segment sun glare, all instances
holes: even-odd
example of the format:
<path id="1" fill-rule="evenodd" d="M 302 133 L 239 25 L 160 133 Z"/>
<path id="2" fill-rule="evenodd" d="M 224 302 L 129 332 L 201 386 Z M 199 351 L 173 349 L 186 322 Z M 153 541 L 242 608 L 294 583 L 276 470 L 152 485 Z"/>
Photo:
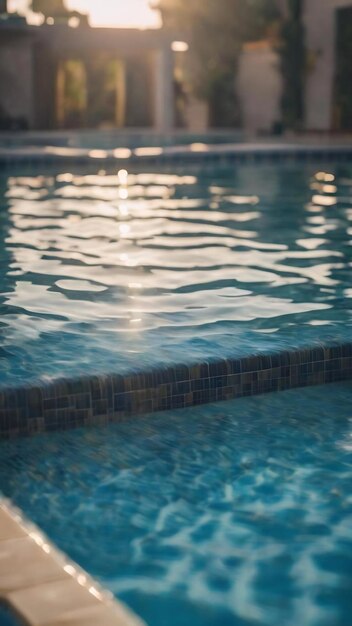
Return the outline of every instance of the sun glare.
<path id="1" fill-rule="evenodd" d="M 68 0 L 67 4 L 69 8 L 76 9 L 82 11 L 88 12 L 90 16 L 90 22 L 92 26 L 112 27 L 114 26 L 125 27 L 150 28 L 161 27 L 160 16 L 158 12 L 150 8 L 148 0 Z"/>
<path id="2" fill-rule="evenodd" d="M 91 26 L 98 27 L 147 28 L 157 28 L 161 26 L 161 20 L 160 13 L 150 7 L 149 0 L 66 0 L 66 5 L 69 9 L 81 11 L 89 14 L 89 18 Z M 22 13 L 26 13 L 29 5 L 28 0 L 10 0 L 9 5 L 10 12 L 18 10 Z"/>

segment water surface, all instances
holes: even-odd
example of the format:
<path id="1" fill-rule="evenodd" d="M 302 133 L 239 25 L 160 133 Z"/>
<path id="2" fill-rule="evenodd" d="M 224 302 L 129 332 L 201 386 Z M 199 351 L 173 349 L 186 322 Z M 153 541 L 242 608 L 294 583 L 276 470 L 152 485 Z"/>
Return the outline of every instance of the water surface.
<path id="1" fill-rule="evenodd" d="M 65 551 L 152 625 L 159 626 L 350 626 L 352 610 L 352 389 L 350 382 L 278 393 L 153 415 L 104 428 L 86 429 L 3 442 L 0 446 L 0 489 L 11 498 Z"/>
<path id="2" fill-rule="evenodd" d="M 2 275 L 0 283 L 0 385 L 9 386 L 58 377 L 150 367 L 154 364 L 194 361 L 211 357 L 242 355 L 259 350 L 281 349 L 315 342 L 350 338 L 351 301 L 352 166 L 332 163 L 326 166 L 303 163 L 237 165 L 231 168 L 174 167 L 173 171 L 155 167 L 153 172 L 107 171 L 95 169 L 82 171 L 30 170 L 0 177 L 3 194 L 0 217 Z"/>

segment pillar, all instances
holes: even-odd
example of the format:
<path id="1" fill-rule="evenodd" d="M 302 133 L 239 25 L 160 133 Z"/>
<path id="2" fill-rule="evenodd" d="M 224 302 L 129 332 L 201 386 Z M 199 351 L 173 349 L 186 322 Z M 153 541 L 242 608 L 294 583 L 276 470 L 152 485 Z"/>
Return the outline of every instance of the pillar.
<path id="1" fill-rule="evenodd" d="M 154 121 L 156 130 L 160 132 L 168 132 L 174 128 L 174 89 L 173 74 L 174 70 L 173 63 L 173 56 L 171 47 L 165 47 L 156 51 L 155 56 L 155 108 Z"/>
<path id="2" fill-rule="evenodd" d="M 117 96 L 116 101 L 115 122 L 117 127 L 120 128 L 124 127 L 126 122 L 126 103 L 127 99 L 126 86 L 126 73 L 125 64 L 122 60 L 118 60 L 116 64 L 116 94 Z"/>
<path id="3" fill-rule="evenodd" d="M 335 54 L 335 10 L 336 0 L 332 4 L 331 0 L 310 0 L 305 3 L 304 18 L 304 23 L 306 35 L 306 46 L 310 67 L 306 77 L 305 98 L 305 129 L 310 130 L 317 130 L 326 131 L 331 129 L 334 74 Z"/>

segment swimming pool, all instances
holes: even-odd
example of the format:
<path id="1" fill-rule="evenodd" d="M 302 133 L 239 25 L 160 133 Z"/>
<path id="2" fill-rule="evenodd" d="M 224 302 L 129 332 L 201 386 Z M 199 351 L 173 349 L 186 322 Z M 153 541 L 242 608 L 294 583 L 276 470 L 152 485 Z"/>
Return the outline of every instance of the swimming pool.
<path id="1" fill-rule="evenodd" d="M 351 403 L 352 393 L 350 382 L 285 392 L 153 415 L 100 429 L 84 429 L 1 443 L 0 448 L 0 488 L 18 504 L 59 546 L 150 623 L 156 626 L 298 626 L 349 626 L 352 607 L 352 502 L 350 490 L 352 475 Z"/>
<path id="2" fill-rule="evenodd" d="M 34 149 L 31 165 L 25 149 L 0 157 L 6 167 L 1 171 L 0 256 L 5 271 L 0 282 L 0 432 L 5 437 L 114 421 L 153 410 L 183 407 L 234 397 L 237 401 L 157 415 L 99 430 L 91 429 L 0 444 L 0 489 L 16 501 L 65 551 L 155 626 L 280 625 L 347 626 L 350 613 L 351 504 L 347 485 L 351 477 L 350 414 L 351 389 L 346 383 L 243 400 L 242 396 L 352 378 L 351 303 L 352 166 L 349 151 L 339 150 L 324 163 L 324 151 L 276 147 L 272 152 L 259 149 L 206 147 L 198 144 L 186 150 L 174 148 L 144 152 L 87 150 Z"/>
<path id="3" fill-rule="evenodd" d="M 1 222 L 1 259 L 4 269 L 1 282 L 1 387 L 7 388 L 46 382 L 63 376 L 70 377 L 113 372 L 142 371 L 147 367 L 247 355 L 256 352 L 349 340 L 351 321 L 351 273 L 352 167 L 349 163 L 302 163 L 251 163 L 205 168 L 201 165 L 177 166 L 145 167 L 142 171 L 102 170 L 95 165 L 88 170 L 38 167 L 1 174 L 2 199 Z"/>

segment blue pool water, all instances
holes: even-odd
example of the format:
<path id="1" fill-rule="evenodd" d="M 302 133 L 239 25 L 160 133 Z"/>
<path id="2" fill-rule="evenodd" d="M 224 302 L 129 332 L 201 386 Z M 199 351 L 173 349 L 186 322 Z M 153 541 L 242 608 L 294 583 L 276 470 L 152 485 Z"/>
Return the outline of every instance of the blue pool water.
<path id="1" fill-rule="evenodd" d="M 0 489 L 11 498 L 66 552 L 154 626 L 350 626 L 352 610 L 352 388 L 349 382 L 278 393 L 154 415 L 100 429 L 81 430 L 3 442 L 0 446 Z"/>
<path id="2" fill-rule="evenodd" d="M 0 625 L 3 626 L 23 626 L 23 622 L 21 620 L 21 622 L 10 613 L 9 610 L 0 604 Z"/>
<path id="3" fill-rule="evenodd" d="M 301 163 L 243 164 L 229 168 L 175 167 L 171 171 L 161 167 L 137 173 L 94 171 L 28 170 L 10 175 L 1 173 L 0 255 L 3 271 L 0 284 L 0 386 L 18 385 L 57 377 L 145 368 L 155 364 L 196 361 L 210 357 L 240 356 L 251 352 L 350 338 L 351 306 L 352 165 Z"/>

